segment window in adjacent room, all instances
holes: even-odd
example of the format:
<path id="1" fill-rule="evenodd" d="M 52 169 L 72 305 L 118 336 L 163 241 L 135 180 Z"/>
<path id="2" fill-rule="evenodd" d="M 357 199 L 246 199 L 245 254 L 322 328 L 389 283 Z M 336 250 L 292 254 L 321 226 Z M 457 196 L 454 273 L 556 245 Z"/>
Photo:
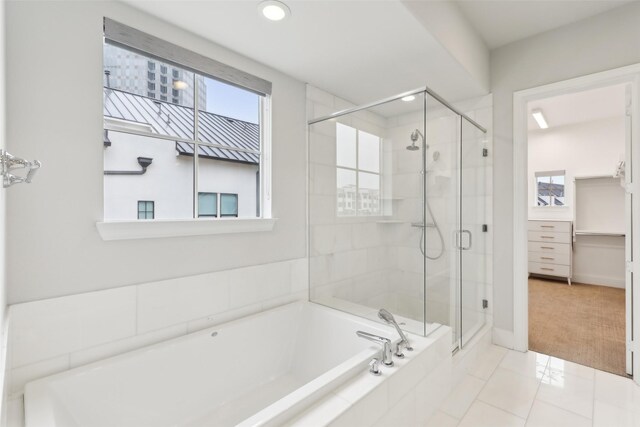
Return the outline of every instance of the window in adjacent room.
<path id="1" fill-rule="evenodd" d="M 565 171 L 552 171 L 548 172 L 535 172 L 536 186 L 536 198 L 535 205 L 542 207 L 565 206 Z"/>

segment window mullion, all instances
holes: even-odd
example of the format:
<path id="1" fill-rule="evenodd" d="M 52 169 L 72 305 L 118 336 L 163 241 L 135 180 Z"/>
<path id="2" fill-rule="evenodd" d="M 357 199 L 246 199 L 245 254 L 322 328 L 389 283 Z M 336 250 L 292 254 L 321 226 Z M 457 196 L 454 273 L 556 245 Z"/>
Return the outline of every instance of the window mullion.
<path id="1" fill-rule="evenodd" d="M 199 206 L 198 194 L 199 182 L 198 183 L 199 173 L 199 131 L 198 129 L 199 125 L 199 116 L 198 93 L 198 75 L 194 73 L 193 84 L 194 122 L 193 120 L 194 126 L 193 132 L 194 138 L 194 160 L 193 193 L 193 218 L 198 218 Z"/>

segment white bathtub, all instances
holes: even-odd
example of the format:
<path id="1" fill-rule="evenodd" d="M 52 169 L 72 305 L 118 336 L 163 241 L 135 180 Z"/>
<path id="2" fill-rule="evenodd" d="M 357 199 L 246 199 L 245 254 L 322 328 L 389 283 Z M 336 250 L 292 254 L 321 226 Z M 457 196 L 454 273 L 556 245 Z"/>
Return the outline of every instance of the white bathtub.
<path id="1" fill-rule="evenodd" d="M 366 370 L 369 360 L 379 354 L 379 347 L 355 336 L 358 329 L 397 339 L 397 334 L 392 328 L 312 303 L 294 303 L 139 350 L 121 355 L 29 383 L 25 392 L 25 419 L 27 427 L 95 427 L 230 426 L 269 426 L 281 424 L 306 408 L 357 373 Z"/>

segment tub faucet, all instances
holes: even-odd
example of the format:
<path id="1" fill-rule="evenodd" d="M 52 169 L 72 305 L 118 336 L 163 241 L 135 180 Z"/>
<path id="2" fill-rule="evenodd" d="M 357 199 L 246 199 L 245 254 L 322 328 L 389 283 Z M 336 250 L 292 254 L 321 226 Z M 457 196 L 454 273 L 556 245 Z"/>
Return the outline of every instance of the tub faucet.
<path id="1" fill-rule="evenodd" d="M 390 339 L 369 333 L 362 331 L 357 331 L 356 335 L 360 337 L 379 344 L 383 344 L 383 354 L 382 363 L 386 366 L 393 366 L 394 363 L 392 358 L 391 341 Z"/>
<path id="2" fill-rule="evenodd" d="M 397 357 L 402 357 L 402 347 L 409 351 L 414 351 L 410 344 L 406 336 L 399 326 L 394 317 L 390 312 L 385 309 L 380 309 L 378 313 L 378 317 L 386 322 L 386 323 L 391 324 L 395 327 L 401 339 L 397 346 L 396 353 Z"/>

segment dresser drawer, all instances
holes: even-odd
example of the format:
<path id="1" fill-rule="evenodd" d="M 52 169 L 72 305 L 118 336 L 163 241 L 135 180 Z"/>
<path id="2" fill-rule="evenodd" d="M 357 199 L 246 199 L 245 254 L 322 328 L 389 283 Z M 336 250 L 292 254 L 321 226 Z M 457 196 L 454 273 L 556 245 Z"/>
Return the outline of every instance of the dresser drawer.
<path id="1" fill-rule="evenodd" d="M 536 242 L 532 241 L 528 241 L 528 251 L 531 252 L 547 253 L 554 254 L 562 254 L 571 255 L 571 245 L 567 243 Z"/>
<path id="2" fill-rule="evenodd" d="M 540 231 L 528 231 L 528 240 L 538 242 L 561 243 L 571 243 L 571 234 L 562 232 Z"/>
<path id="3" fill-rule="evenodd" d="M 533 221 L 529 220 L 528 223 L 528 230 L 533 231 L 551 231 L 556 232 L 571 233 L 571 222 L 565 221 Z"/>
<path id="4" fill-rule="evenodd" d="M 549 253 L 529 252 L 528 256 L 528 260 L 532 262 L 543 263 L 558 265 L 563 265 L 567 266 L 571 265 L 571 255 L 565 252 L 563 253 Z"/>
<path id="5" fill-rule="evenodd" d="M 543 263 L 529 261 L 528 266 L 529 264 L 529 273 L 539 274 L 552 276 L 565 277 L 570 277 L 570 267 L 565 265 L 559 265 Z"/>

